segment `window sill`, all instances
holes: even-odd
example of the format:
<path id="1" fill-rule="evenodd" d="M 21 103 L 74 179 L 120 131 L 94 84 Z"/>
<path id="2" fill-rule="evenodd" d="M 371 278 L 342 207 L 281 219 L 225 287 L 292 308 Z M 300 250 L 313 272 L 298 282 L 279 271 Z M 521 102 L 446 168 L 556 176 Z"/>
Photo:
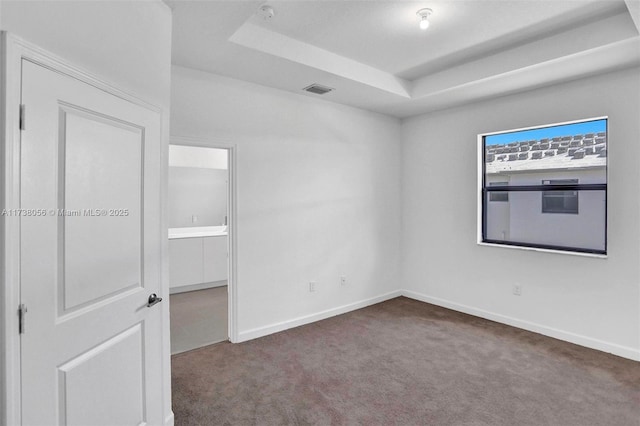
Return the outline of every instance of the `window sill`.
<path id="1" fill-rule="evenodd" d="M 550 253 L 584 257 L 593 258 L 603 259 L 607 259 L 609 255 L 605 254 L 587 253 L 581 252 L 558 250 L 550 249 L 534 247 L 529 247 L 513 245 L 501 244 L 490 243 L 479 241 L 476 243 L 481 246 L 495 247 L 507 249 L 513 249 L 531 251 Z"/>

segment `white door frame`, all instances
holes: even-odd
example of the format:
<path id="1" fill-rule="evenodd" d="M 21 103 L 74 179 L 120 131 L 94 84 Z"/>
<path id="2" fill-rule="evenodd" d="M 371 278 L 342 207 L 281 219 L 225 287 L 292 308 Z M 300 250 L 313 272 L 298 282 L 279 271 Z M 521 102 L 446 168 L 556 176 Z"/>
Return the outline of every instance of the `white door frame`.
<path id="1" fill-rule="evenodd" d="M 56 72 L 69 76 L 115 96 L 158 113 L 165 120 L 162 108 L 147 102 L 134 94 L 125 92 L 88 72 L 71 64 L 65 60 L 7 32 L 0 32 L 0 65 L 1 69 L 0 92 L 0 134 L 3 140 L 0 146 L 0 169 L 4 183 L 0 188 L 0 210 L 20 209 L 20 133 L 19 116 L 21 97 L 21 64 L 24 59 Z M 18 331 L 18 307 L 20 303 L 20 221 L 18 216 L 0 216 L 0 223 L 0 328 L 0 414 L 0 424 L 21 425 L 21 388 L 20 373 L 21 369 L 20 338 Z M 171 409 L 169 319 L 168 305 L 164 305 L 162 317 L 162 347 L 163 405 L 165 424 L 174 424 Z M 160 134 L 164 145 L 162 149 L 162 176 L 167 176 L 167 148 L 164 135 Z M 165 266 L 161 270 L 161 293 L 169 295 L 169 284 Z M 162 259 L 168 259 L 168 243 L 160 247 Z M 160 206 L 163 228 L 168 222 L 164 206 Z M 28 126 L 28 116 L 24 125 Z M 163 191 L 161 201 L 165 200 Z"/>
<path id="2" fill-rule="evenodd" d="M 209 139 L 179 136 L 171 135 L 169 144 L 174 145 L 222 149 L 228 150 L 228 223 L 227 227 L 228 239 L 228 335 L 230 342 L 234 343 L 238 343 L 237 312 L 238 301 L 237 290 L 238 283 L 236 263 L 237 255 L 237 181 L 236 177 L 237 163 L 237 145 L 213 139 Z M 168 193 L 168 181 L 164 181 L 164 192 Z"/>

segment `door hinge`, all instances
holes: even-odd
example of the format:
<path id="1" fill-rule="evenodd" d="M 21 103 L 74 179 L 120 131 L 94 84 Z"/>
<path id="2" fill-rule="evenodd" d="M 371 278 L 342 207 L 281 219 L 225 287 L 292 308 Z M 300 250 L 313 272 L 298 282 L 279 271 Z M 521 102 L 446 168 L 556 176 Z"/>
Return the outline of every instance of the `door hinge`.
<path id="1" fill-rule="evenodd" d="M 19 126 L 20 130 L 25 130 L 26 117 L 25 114 L 25 106 L 24 104 L 20 104 L 19 119 Z"/>
<path id="2" fill-rule="evenodd" d="M 24 334 L 25 332 L 25 319 L 27 311 L 27 308 L 25 304 L 20 304 L 18 311 L 19 321 L 19 334 Z"/>

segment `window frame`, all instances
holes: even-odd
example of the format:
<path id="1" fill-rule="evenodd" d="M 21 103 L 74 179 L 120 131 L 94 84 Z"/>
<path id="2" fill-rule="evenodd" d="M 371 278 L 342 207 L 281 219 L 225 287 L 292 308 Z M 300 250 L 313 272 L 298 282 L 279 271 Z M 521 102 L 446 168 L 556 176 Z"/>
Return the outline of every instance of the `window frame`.
<path id="1" fill-rule="evenodd" d="M 609 170 L 608 153 L 605 168 L 606 184 L 579 184 L 535 185 L 507 186 L 491 185 L 486 182 L 486 159 L 485 138 L 489 136 L 522 131 L 540 129 L 551 127 L 602 120 L 606 120 L 605 127 L 607 146 L 609 152 L 609 116 L 603 116 L 571 121 L 547 124 L 480 134 L 477 135 L 478 161 L 478 198 L 477 202 L 478 212 L 477 244 L 482 245 L 557 253 L 603 258 L 607 258 L 608 238 L 608 192 Z M 604 250 L 579 247 L 551 245 L 516 241 L 493 240 L 484 237 L 487 233 L 487 211 L 491 192 L 522 192 L 540 191 L 541 193 L 555 191 L 604 191 L 605 204 L 604 221 Z M 563 179 L 544 179 L 548 180 L 565 180 Z"/>

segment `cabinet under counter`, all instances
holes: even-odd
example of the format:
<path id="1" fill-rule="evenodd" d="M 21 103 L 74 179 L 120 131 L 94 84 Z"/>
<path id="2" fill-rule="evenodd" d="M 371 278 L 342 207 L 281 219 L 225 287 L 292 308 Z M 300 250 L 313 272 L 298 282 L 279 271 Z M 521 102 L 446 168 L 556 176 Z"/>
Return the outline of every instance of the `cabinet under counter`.
<path id="1" fill-rule="evenodd" d="M 170 278 L 170 294 L 226 285 L 228 276 L 227 247 L 227 239 L 226 226 L 210 227 L 174 228 L 169 229 L 169 256 Z"/>

